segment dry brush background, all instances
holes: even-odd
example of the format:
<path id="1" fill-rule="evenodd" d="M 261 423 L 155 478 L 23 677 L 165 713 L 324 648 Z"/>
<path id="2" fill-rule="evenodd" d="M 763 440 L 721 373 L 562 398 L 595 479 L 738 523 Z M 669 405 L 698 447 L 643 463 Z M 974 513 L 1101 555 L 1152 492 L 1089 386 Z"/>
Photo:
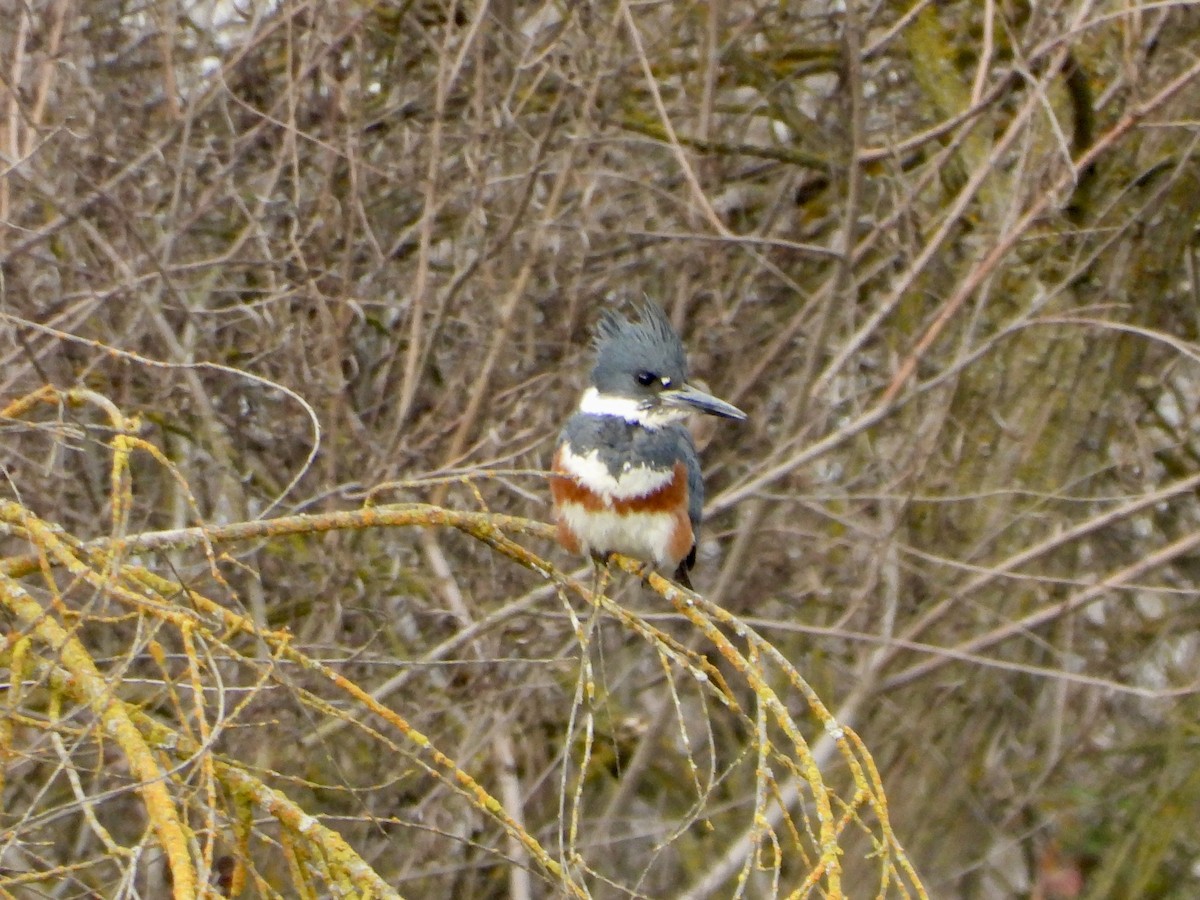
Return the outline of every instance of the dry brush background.
<path id="1" fill-rule="evenodd" d="M 1194 897 L 1200 889 L 1197 585 L 1200 575 L 1200 285 L 1196 266 L 1200 212 L 1200 3 L 1123 0 L 797 0 L 793 2 L 410 2 L 32 0 L 6 3 L 0 43 L 0 400 L 4 425 L 0 895 L 13 897 L 302 896 L 681 896 Z M 697 422 L 711 496 L 694 602 L 616 571 L 605 600 L 589 602 L 588 572 L 549 543 L 543 465 L 588 369 L 588 331 L 600 307 L 656 296 L 683 331 L 696 375 L 752 416 L 746 426 Z"/>

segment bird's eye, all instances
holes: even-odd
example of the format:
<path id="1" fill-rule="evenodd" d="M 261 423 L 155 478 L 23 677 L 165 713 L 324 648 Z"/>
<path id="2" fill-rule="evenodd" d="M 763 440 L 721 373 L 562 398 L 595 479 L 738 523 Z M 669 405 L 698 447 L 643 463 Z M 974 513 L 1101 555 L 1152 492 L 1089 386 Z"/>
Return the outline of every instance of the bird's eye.
<path id="1" fill-rule="evenodd" d="M 647 387 L 660 380 L 655 373 L 648 371 L 642 371 L 637 373 L 635 377 L 640 386 Z"/>

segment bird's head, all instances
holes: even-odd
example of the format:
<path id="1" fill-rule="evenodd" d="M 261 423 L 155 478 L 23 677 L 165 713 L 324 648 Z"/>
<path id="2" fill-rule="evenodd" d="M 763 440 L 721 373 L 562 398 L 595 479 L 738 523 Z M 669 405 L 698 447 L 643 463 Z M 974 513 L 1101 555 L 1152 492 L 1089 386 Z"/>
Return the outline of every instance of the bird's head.
<path id="1" fill-rule="evenodd" d="M 740 420 L 747 418 L 741 410 L 689 384 L 686 355 L 682 342 L 661 307 L 647 299 L 640 309 L 638 319 L 634 320 L 608 309 L 598 322 L 594 341 L 596 360 L 591 376 L 591 384 L 581 404 L 581 411 L 621 416 L 650 428 L 660 427 L 694 412 Z"/>

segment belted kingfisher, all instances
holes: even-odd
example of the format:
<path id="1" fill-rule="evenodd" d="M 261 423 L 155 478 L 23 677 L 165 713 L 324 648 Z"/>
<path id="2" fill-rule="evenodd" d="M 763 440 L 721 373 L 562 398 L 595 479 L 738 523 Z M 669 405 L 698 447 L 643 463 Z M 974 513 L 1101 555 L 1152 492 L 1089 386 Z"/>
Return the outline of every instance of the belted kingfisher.
<path id="1" fill-rule="evenodd" d="M 660 306 L 647 299 L 636 322 L 609 310 L 602 315 L 595 332 L 596 362 L 576 413 L 566 423 L 559 435 L 550 480 L 559 542 L 571 553 L 586 553 L 601 561 L 615 551 L 658 567 L 674 567 L 676 580 L 690 589 L 689 570 L 694 566 L 703 502 L 703 484 L 697 451 L 683 419 L 693 411 L 743 421 L 747 415 L 735 407 L 688 384 L 685 348 Z"/>

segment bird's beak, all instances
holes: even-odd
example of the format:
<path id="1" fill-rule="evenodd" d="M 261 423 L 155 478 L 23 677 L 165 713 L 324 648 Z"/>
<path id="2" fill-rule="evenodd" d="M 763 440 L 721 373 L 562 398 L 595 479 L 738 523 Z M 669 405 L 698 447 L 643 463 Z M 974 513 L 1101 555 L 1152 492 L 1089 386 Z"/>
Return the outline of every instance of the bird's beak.
<path id="1" fill-rule="evenodd" d="M 746 414 L 734 406 L 688 384 L 682 386 L 666 390 L 659 395 L 662 403 L 673 407 L 741 421 L 747 418 Z"/>

